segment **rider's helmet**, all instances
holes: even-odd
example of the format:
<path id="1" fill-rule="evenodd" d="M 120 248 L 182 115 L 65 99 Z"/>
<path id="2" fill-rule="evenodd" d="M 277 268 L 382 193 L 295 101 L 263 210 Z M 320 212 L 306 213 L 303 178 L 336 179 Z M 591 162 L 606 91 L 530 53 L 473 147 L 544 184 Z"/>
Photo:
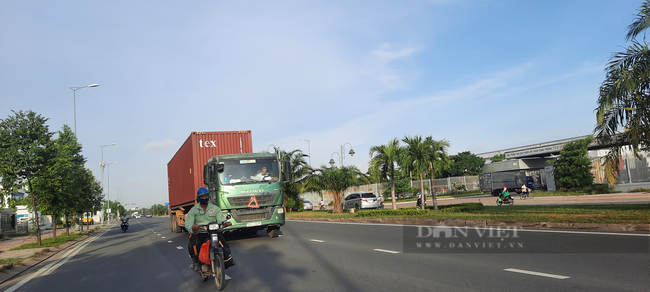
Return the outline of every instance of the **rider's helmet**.
<path id="1" fill-rule="evenodd" d="M 204 187 L 200 187 L 197 192 L 197 199 L 202 195 L 209 194 L 209 190 L 208 189 Z"/>

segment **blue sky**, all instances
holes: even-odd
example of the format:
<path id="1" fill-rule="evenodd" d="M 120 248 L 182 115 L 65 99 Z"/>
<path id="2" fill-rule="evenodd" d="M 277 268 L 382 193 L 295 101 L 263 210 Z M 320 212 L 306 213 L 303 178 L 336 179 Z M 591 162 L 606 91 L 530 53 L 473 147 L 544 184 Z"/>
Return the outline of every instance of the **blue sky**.
<path id="1" fill-rule="evenodd" d="M 74 117 L 72 87 L 97 83 L 101 86 L 76 91 L 77 132 L 90 168 L 100 180 L 101 145 L 118 144 L 104 149 L 104 160 L 119 163 L 110 167 L 110 191 L 112 200 L 119 189 L 124 203 L 142 207 L 167 202 L 166 164 L 192 131 L 252 130 L 254 152 L 265 151 L 271 143 L 285 150 L 302 149 L 308 153 L 307 143 L 297 139 L 310 139 L 312 166 L 324 165 L 348 141 L 357 154 L 344 160 L 367 171 L 368 148 L 405 135 L 428 135 L 451 142 L 450 154 L 466 151 L 479 153 L 590 134 L 593 130 L 598 87 L 604 79 L 604 67 L 612 54 L 625 49 L 625 33 L 642 3 L 638 0 L 538 1 L 483 0 L 375 1 L 26 1 L 0 0 L 0 119 L 12 115 L 11 110 L 32 110 L 48 118 L 51 131 L 59 131 L 65 123 L 73 127 Z"/>

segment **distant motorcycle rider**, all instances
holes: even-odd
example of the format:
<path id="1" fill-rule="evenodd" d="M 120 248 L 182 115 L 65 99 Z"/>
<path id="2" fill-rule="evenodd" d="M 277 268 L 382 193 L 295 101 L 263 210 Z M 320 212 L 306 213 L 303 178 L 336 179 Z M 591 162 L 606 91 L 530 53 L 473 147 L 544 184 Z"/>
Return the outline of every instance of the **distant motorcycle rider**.
<path id="1" fill-rule="evenodd" d="M 196 271 L 200 271 L 201 263 L 198 257 L 201 246 L 209 237 L 207 230 L 199 230 L 198 226 L 216 222 L 220 223 L 226 220 L 219 207 L 210 203 L 210 198 L 208 189 L 204 187 L 199 187 L 196 198 L 199 202 L 187 214 L 185 223 L 185 227 L 190 233 L 188 249 L 193 261 L 190 268 Z M 235 265 L 229 246 L 226 242 L 224 236 L 219 233 L 219 241 L 223 247 L 224 253 L 224 265 L 226 269 Z M 226 222 L 226 226 L 232 225 L 230 222 Z"/>
<path id="2" fill-rule="evenodd" d="M 504 186 L 503 191 L 500 193 L 499 198 L 499 199 L 503 200 L 505 197 L 510 195 L 508 190 L 506 186 Z"/>

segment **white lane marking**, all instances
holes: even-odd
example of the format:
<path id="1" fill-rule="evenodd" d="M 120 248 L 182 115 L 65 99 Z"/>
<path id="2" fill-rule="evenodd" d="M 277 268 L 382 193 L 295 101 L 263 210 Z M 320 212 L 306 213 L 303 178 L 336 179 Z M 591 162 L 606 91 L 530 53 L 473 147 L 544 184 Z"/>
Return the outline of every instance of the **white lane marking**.
<path id="1" fill-rule="evenodd" d="M 164 237 L 160 237 L 164 239 L 165 238 L 167 237 L 162 236 Z"/>
<path id="2" fill-rule="evenodd" d="M 388 250 L 380 249 L 372 249 L 375 251 L 389 253 L 394 254 L 398 254 L 401 252 Z"/>
<path id="3" fill-rule="evenodd" d="M 176 247 L 178 250 L 182 250 L 184 248 L 182 246 L 178 246 Z"/>
<path id="4" fill-rule="evenodd" d="M 558 279 L 566 279 L 570 278 L 569 276 L 565 276 L 552 274 L 538 272 L 522 270 L 518 269 L 508 268 L 503 270 L 506 271 L 519 273 L 533 275 L 546 277 Z"/>
<path id="5" fill-rule="evenodd" d="M 551 230 L 522 229 L 518 229 L 518 231 L 530 232 L 553 233 L 580 234 L 603 235 L 610 235 L 633 236 L 650 237 L 650 234 L 628 233 L 593 232 L 585 231 L 573 231 Z M 436 226 L 422 225 L 412 225 L 392 224 L 370 223 L 341 222 L 317 221 L 295 220 L 285 220 L 288 221 L 306 223 L 312 223 L 335 224 L 353 225 L 376 226 L 382 226 L 403 227 L 407 226 L 412 227 L 434 227 Z M 483 227 L 465 226 L 473 229 L 492 229 L 489 227 Z M 499 226 L 495 226 L 491 228 L 495 228 Z M 464 226 L 458 226 L 461 227 L 466 227 Z"/>
<path id="6" fill-rule="evenodd" d="M 232 279 L 229 275 L 225 274 L 225 280 L 231 280 Z"/>
<path id="7" fill-rule="evenodd" d="M 159 236 L 162 234 L 157 234 Z"/>
<path id="8" fill-rule="evenodd" d="M 174 242 L 170 240 L 166 242 L 171 243 Z"/>
<path id="9" fill-rule="evenodd" d="M 57 268 L 66 262 L 80 251 L 84 247 L 89 243 L 95 240 L 100 237 L 104 233 L 100 233 L 100 234 L 76 247 L 64 254 L 62 258 L 47 265 L 31 275 L 5 291 L 12 292 L 16 290 L 34 278 L 42 275 L 46 275 L 50 274 L 53 270 Z M 112 228 L 110 226 L 109 230 Z"/>
<path id="10" fill-rule="evenodd" d="M 323 243 L 326 241 L 314 239 L 310 239 L 310 241 L 315 242 Z"/>

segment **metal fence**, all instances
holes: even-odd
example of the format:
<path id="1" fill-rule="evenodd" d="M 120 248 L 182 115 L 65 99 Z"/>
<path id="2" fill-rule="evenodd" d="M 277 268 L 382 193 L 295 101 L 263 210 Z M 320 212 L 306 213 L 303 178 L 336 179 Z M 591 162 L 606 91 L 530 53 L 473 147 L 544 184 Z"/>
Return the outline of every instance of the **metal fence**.
<path id="1" fill-rule="evenodd" d="M 637 158 L 632 155 L 625 155 L 619 159 L 619 166 L 618 183 L 619 185 L 623 184 L 642 183 L 650 182 L 650 155 L 646 153 L 641 155 L 641 159 Z M 594 183 L 607 183 L 603 163 L 605 158 L 601 157 L 592 160 L 592 174 L 594 174 Z"/>
<path id="2" fill-rule="evenodd" d="M 478 176 L 461 176 L 459 177 L 451 177 L 439 179 L 434 179 L 434 185 L 433 189 L 436 194 L 439 194 L 452 192 L 460 188 L 460 185 L 464 185 L 466 190 L 470 191 L 475 190 L 480 190 Z M 362 185 L 349 188 L 344 191 L 343 196 L 344 197 L 348 194 L 356 192 L 372 192 L 380 196 L 385 190 L 391 187 L 386 183 L 376 183 L 374 184 Z M 312 192 L 302 193 L 300 197 L 317 205 L 321 198 L 321 193 L 325 204 L 334 201 L 334 192 L 323 191 L 319 193 L 317 192 Z M 411 187 L 420 187 L 420 180 L 411 181 Z M 430 180 L 423 180 L 424 185 L 431 189 Z M 425 193 L 428 195 L 430 194 L 429 190 L 425 189 Z M 411 194 L 403 194 L 407 197 Z"/>

